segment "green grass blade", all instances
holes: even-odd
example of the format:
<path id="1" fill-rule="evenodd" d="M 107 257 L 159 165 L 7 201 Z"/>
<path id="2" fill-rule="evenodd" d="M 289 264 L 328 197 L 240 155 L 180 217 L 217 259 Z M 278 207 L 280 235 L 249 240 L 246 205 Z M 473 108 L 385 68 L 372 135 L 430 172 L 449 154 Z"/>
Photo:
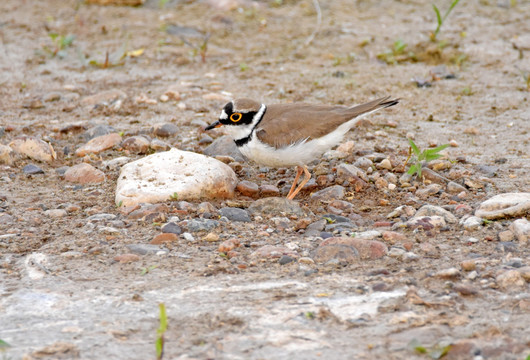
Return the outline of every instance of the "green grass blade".
<path id="1" fill-rule="evenodd" d="M 443 18 L 443 20 L 445 20 L 453 9 L 459 2 L 461 0 L 453 0 L 453 1 L 450 6 L 446 13 L 445 14 Z"/>
<path id="2" fill-rule="evenodd" d="M 410 139 L 408 139 L 410 147 L 411 147 L 414 153 L 417 157 L 420 155 L 420 151 L 419 149 L 414 142 Z"/>
<path id="3" fill-rule="evenodd" d="M 160 326 L 158 330 L 159 334 L 163 334 L 167 329 L 167 317 L 166 313 L 165 304 L 164 303 L 160 303 L 159 305 L 160 313 Z"/>

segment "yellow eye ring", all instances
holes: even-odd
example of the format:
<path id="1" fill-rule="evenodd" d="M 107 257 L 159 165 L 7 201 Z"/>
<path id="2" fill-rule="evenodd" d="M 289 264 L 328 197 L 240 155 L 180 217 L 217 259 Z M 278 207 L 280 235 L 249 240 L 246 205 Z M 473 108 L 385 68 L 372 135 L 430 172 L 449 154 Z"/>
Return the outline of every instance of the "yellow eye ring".
<path id="1" fill-rule="evenodd" d="M 230 120 L 233 122 L 237 122 L 241 120 L 242 118 L 242 114 L 240 113 L 234 113 L 230 116 Z"/>

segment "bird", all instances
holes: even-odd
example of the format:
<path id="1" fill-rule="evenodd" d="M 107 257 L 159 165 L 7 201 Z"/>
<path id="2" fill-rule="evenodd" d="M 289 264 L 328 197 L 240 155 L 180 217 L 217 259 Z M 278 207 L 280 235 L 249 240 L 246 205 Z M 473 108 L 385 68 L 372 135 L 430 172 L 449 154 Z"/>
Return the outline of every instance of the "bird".
<path id="1" fill-rule="evenodd" d="M 311 177 L 307 164 L 318 158 L 327 151 L 341 142 L 345 134 L 358 123 L 361 118 L 381 109 L 387 108 L 398 104 L 399 100 L 388 96 L 355 106 L 331 105 L 318 105 L 302 103 L 266 104 L 247 98 L 234 99 L 224 106 L 218 120 L 205 127 L 205 131 L 223 127 L 232 138 L 242 154 L 257 163 L 269 167 L 296 167 L 297 171 L 294 181 L 287 196 L 292 201 Z M 296 186 L 303 172 L 305 176 L 300 183 Z"/>

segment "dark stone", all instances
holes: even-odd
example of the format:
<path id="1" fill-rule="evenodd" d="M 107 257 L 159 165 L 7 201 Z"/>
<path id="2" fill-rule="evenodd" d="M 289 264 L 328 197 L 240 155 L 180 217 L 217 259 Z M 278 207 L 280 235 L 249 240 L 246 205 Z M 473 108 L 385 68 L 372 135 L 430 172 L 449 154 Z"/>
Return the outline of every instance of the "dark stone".
<path id="1" fill-rule="evenodd" d="M 235 161 L 242 162 L 246 161 L 244 157 L 241 153 L 231 137 L 229 136 L 222 136 L 216 140 L 205 149 L 203 153 L 206 155 L 214 157 L 220 155 L 226 155 L 232 157 Z"/>
<path id="2" fill-rule="evenodd" d="M 343 216 L 332 214 L 327 214 L 322 216 L 323 219 L 331 219 L 332 221 L 332 223 L 347 223 L 351 222 L 349 218 Z"/>
<path id="3" fill-rule="evenodd" d="M 171 123 L 166 123 L 162 125 L 155 127 L 153 130 L 154 135 L 162 137 L 169 137 L 174 135 L 178 132 L 178 128 L 175 124 Z"/>
<path id="4" fill-rule="evenodd" d="M 27 164 L 23 169 L 24 174 L 31 175 L 40 174 L 44 174 L 44 171 L 39 167 L 33 164 Z"/>
<path id="5" fill-rule="evenodd" d="M 170 223 L 165 224 L 161 229 L 163 233 L 171 233 L 179 235 L 182 233 L 182 229 L 178 225 L 173 222 L 168 222 Z"/>
<path id="6" fill-rule="evenodd" d="M 81 137 L 84 141 L 87 141 L 99 136 L 105 135 L 116 132 L 116 129 L 110 125 L 102 124 L 103 125 L 98 125 L 89 129 L 82 134 Z"/>
<path id="7" fill-rule="evenodd" d="M 243 209 L 231 207 L 225 207 L 218 210 L 222 217 L 223 216 L 227 217 L 229 220 L 234 221 L 244 222 L 248 222 L 252 221 L 247 211 Z"/>
<path id="8" fill-rule="evenodd" d="M 291 257 L 287 255 L 283 255 L 279 260 L 280 265 L 284 265 L 290 263 L 294 261 L 294 258 Z"/>

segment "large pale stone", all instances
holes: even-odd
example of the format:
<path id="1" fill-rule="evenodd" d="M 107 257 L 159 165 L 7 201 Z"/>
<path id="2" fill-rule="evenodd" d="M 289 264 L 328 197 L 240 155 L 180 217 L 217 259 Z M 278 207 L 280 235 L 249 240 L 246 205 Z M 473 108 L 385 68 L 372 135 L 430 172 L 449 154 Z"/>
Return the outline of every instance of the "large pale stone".
<path id="1" fill-rule="evenodd" d="M 123 166 L 118 180 L 115 199 L 116 203 L 126 206 L 135 205 L 139 203 L 153 203 L 164 202 L 172 198 L 178 198 L 178 200 L 190 200 L 233 197 L 237 179 L 233 170 L 227 165 L 215 159 L 200 154 L 174 149 L 169 151 L 154 154 L 127 164 Z"/>
<path id="2" fill-rule="evenodd" d="M 507 193 L 503 194 L 497 195 L 481 203 L 481 204 L 475 213 L 476 216 L 487 219 L 498 219 L 512 217 L 524 216 L 530 213 L 530 193 Z"/>
<path id="3" fill-rule="evenodd" d="M 47 162 L 51 162 L 56 159 L 56 154 L 52 146 L 48 143 L 38 138 L 31 136 L 23 136 L 13 140 L 9 145 L 16 153 L 22 154 L 30 158 L 38 161 Z"/>

